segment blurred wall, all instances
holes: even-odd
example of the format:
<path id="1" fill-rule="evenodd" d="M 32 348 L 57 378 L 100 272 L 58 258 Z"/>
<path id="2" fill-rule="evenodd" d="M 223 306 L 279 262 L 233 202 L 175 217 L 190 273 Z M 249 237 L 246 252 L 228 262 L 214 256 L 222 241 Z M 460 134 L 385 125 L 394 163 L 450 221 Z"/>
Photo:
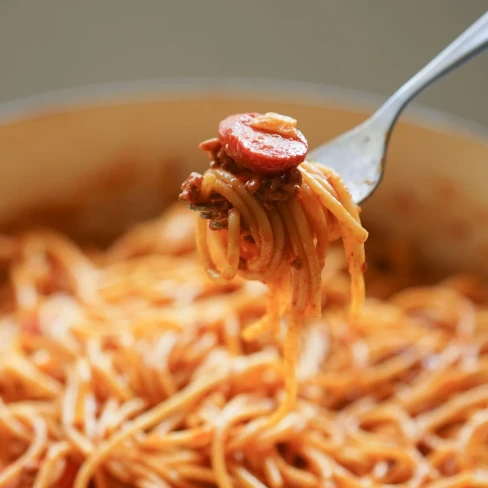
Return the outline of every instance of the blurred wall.
<path id="1" fill-rule="evenodd" d="M 92 83 L 190 75 L 226 75 L 303 80 L 336 85 L 388 95 L 488 8 L 488 0 L 195 0 L 0 0 L 0 102 L 37 93 Z M 488 126 L 488 52 L 434 86 L 420 99 L 421 103 L 468 118 Z"/>

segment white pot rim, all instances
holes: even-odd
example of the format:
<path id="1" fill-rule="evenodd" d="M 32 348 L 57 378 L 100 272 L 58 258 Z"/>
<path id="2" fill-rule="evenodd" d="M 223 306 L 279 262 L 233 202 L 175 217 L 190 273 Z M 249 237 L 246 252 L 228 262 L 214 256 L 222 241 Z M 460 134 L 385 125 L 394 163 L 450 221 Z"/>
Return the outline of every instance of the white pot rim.
<path id="1" fill-rule="evenodd" d="M 199 99 L 203 97 L 223 95 L 242 99 L 251 98 L 262 98 L 268 101 L 288 101 L 308 105 L 325 103 L 329 106 L 356 111 L 373 112 L 386 98 L 379 95 L 340 87 L 307 82 L 252 78 L 206 77 L 169 77 L 167 78 L 94 84 L 42 93 L 11 101 L 0 103 L 0 124 L 4 125 L 31 117 L 41 116 L 45 114 L 68 111 L 89 105 L 94 106 L 98 105 L 135 103 L 155 99 Z M 434 109 L 425 107 L 414 103 L 407 109 L 405 119 L 410 122 L 422 127 L 462 135 L 488 143 L 488 129 L 477 123 Z"/>

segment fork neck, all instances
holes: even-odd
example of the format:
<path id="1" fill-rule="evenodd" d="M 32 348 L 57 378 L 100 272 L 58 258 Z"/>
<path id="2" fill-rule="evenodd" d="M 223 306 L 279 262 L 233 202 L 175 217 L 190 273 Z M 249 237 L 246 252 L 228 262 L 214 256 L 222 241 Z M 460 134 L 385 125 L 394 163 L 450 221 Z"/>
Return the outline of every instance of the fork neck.
<path id="1" fill-rule="evenodd" d="M 483 15 L 422 69 L 392 95 L 372 117 L 372 121 L 379 124 L 386 133 L 388 142 L 392 130 L 399 116 L 403 110 L 414 97 L 435 81 L 473 57 L 488 47 L 488 11 Z"/>

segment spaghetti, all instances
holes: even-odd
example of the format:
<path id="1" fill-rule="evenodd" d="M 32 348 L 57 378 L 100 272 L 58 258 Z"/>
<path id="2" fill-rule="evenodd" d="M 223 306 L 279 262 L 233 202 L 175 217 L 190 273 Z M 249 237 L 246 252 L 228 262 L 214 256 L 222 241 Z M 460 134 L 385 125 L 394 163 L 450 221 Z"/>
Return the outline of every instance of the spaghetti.
<path id="1" fill-rule="evenodd" d="M 455 275 L 432 286 L 421 282 L 425 272 L 405 244 L 383 235 L 379 252 L 369 240 L 368 300 L 353 324 L 348 309 L 351 298 L 347 257 L 340 245 L 330 244 L 319 290 L 324 316 L 307 320 L 299 336 L 297 369 L 298 387 L 296 407 L 274 425 L 264 420 L 281 405 L 286 379 L 281 363 L 282 337 L 278 334 L 261 334 L 246 342 L 240 333 L 265 314 L 270 298 L 264 285 L 238 275 L 230 282 L 208 281 L 194 244 L 195 221 L 183 206 L 176 205 L 158 219 L 135 227 L 106 250 L 85 249 L 51 230 L 33 230 L 0 239 L 1 272 L 0 303 L 0 488 L 168 488 L 228 488 L 403 487 L 451 488 L 488 486 L 488 415 L 488 290 L 473 276 Z"/>
<path id="2" fill-rule="evenodd" d="M 307 316 L 317 318 L 322 315 L 321 276 L 325 263 L 329 242 L 341 236 L 348 261 L 351 278 L 352 320 L 356 320 L 364 301 L 364 286 L 363 273 L 365 266 L 364 243 L 368 234 L 361 225 L 357 208 L 339 176 L 331 170 L 320 165 L 303 161 L 307 151 L 306 139 L 296 128 L 296 120 L 273 113 L 263 114 L 241 114 L 228 117 L 219 125 L 219 138 L 204 142 L 201 147 L 208 152 L 212 160 L 211 168 L 202 176 L 194 172 L 182 186 L 181 198 L 189 202 L 192 209 L 200 211 L 200 218 L 197 225 L 197 246 L 207 274 L 215 280 L 230 281 L 238 274 L 246 279 L 256 279 L 270 286 L 266 315 L 243 331 L 244 338 L 251 340 L 265 331 L 279 333 L 281 316 L 286 313 L 288 320 L 284 345 L 284 363 L 286 383 L 286 396 L 280 408 L 269 421 L 275 424 L 294 407 L 297 393 L 296 369 L 298 332 Z M 207 226 L 214 232 L 213 239 L 208 235 Z"/>

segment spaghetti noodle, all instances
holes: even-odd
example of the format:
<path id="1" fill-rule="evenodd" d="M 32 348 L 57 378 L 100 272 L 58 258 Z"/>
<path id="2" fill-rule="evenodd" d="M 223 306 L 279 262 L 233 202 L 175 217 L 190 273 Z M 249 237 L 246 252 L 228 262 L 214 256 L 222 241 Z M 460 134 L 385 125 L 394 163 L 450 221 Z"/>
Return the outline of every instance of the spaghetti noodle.
<path id="1" fill-rule="evenodd" d="M 298 387 L 296 407 L 273 426 L 264 420 L 281 404 L 286 378 L 281 362 L 282 338 L 280 334 L 261 334 L 246 342 L 240 333 L 265 314 L 270 299 L 263 284 L 238 276 L 230 282 L 208 281 L 193 243 L 195 221 L 186 209 L 178 204 L 157 220 L 135 227 L 106 250 L 85 249 L 51 230 L 33 230 L 0 239 L 1 273 L 0 302 L 0 488 L 124 488 L 228 488 L 403 487 L 451 488 L 488 486 L 487 408 L 488 404 L 488 290 L 473 276 L 457 275 L 433 285 L 419 284 L 426 272 L 415 264 L 415 255 L 402 243 L 383 235 L 379 253 L 370 243 L 368 288 L 371 297 L 353 324 L 349 317 L 350 289 L 347 258 L 340 245 L 330 244 L 319 290 L 324 314 L 303 324 L 298 343 Z"/>
<path id="2" fill-rule="evenodd" d="M 286 396 L 280 408 L 269 421 L 275 424 L 294 407 L 297 393 L 296 369 L 298 332 L 307 316 L 317 318 L 322 315 L 321 273 L 324 266 L 329 242 L 341 236 L 348 261 L 351 278 L 352 320 L 356 319 L 364 301 L 364 288 L 363 271 L 365 267 L 364 243 L 368 234 L 361 225 L 357 208 L 339 176 L 331 170 L 320 165 L 303 161 L 307 150 L 306 140 L 296 128 L 296 120 L 269 112 L 263 115 L 245 114 L 232 116 L 222 121 L 219 127 L 219 138 L 204 142 L 201 147 L 209 153 L 212 160 L 211 168 L 202 176 L 194 172 L 182 186 L 181 198 L 188 201 L 193 209 L 201 212 L 197 227 L 197 246 L 207 274 L 215 280 L 229 281 L 238 274 L 246 279 L 256 279 L 270 286 L 266 314 L 242 333 L 249 341 L 267 330 L 279 334 L 280 317 L 285 311 L 288 319 L 284 344 L 284 363 L 286 383 Z M 207 227 L 214 231 L 213 240 L 208 236 Z M 214 244 L 213 254 L 209 244 Z"/>

